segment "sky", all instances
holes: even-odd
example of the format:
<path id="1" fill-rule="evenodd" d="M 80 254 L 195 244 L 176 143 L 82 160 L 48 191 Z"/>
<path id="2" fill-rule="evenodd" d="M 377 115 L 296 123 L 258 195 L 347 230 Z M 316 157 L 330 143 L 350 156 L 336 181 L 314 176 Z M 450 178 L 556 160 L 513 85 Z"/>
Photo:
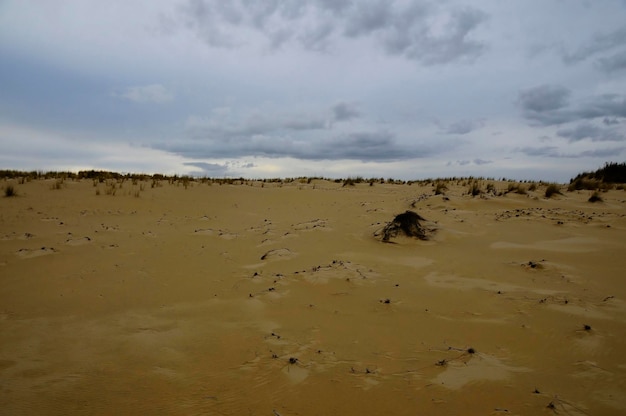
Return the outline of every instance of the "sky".
<path id="1" fill-rule="evenodd" d="M 0 169 L 37 170 L 105 170 L 219 177 L 276 178 L 307 176 L 413 179 L 471 176 L 566 182 L 578 173 L 626 160 L 626 0 L 439 0 L 169 0 L 0 0 Z"/>

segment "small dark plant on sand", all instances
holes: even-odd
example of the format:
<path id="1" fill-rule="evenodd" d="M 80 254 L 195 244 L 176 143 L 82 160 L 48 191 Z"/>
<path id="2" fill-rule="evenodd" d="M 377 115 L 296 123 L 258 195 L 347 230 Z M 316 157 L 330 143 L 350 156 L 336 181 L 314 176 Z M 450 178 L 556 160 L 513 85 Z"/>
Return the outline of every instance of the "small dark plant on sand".
<path id="1" fill-rule="evenodd" d="M 548 198 L 550 198 L 555 195 L 561 195 L 560 189 L 558 185 L 554 184 L 550 184 L 546 189 L 545 193 L 545 197 Z"/>
<path id="2" fill-rule="evenodd" d="M 474 197 L 481 194 L 482 192 L 482 190 L 480 188 L 480 184 L 476 181 L 475 181 L 470 184 L 468 194 Z"/>
<path id="3" fill-rule="evenodd" d="M 600 195 L 596 190 L 590 197 L 588 200 L 588 202 L 593 202 L 591 203 L 598 202 L 602 202 L 603 200 Z"/>
<path id="4" fill-rule="evenodd" d="M 5 197 L 12 197 L 17 196 L 17 193 L 13 185 L 8 185 L 5 189 L 4 194 L 5 192 Z"/>
<path id="5" fill-rule="evenodd" d="M 396 216 L 393 221 L 387 224 L 382 231 L 382 242 L 388 242 L 392 237 L 396 237 L 398 234 L 402 233 L 407 236 L 411 237 L 415 237 L 422 240 L 427 240 L 428 238 L 426 228 L 421 225 L 420 221 L 426 221 L 425 219 L 415 212 L 407 210 L 407 211 Z"/>
<path id="6" fill-rule="evenodd" d="M 62 189 L 64 184 L 64 180 L 61 178 L 58 179 L 57 178 L 53 184 L 52 183 L 51 189 L 54 190 L 58 190 Z"/>
<path id="7" fill-rule="evenodd" d="M 435 195 L 445 194 L 443 193 L 448 190 L 447 185 L 443 182 L 437 182 L 435 188 Z"/>

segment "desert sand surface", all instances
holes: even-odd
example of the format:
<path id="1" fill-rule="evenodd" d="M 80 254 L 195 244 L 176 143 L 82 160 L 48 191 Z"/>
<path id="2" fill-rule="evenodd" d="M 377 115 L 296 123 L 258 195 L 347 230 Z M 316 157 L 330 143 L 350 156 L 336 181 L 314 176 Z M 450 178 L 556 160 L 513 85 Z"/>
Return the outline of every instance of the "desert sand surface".
<path id="1" fill-rule="evenodd" d="M 602 193 L 603 202 L 589 203 L 590 191 L 567 192 L 547 200 L 544 185 L 524 194 L 470 196 L 464 181 L 450 181 L 444 195 L 435 195 L 433 184 L 358 183 L 354 186 L 323 180 L 263 183 L 252 181 L 219 184 L 208 182 L 113 182 L 37 180 L 27 181 L 3 180 L 0 186 L 15 185 L 16 197 L 0 197 L 0 415 L 99 415 L 122 414 L 169 415 L 621 415 L 626 414 L 626 191 L 612 190 Z M 406 209 L 419 213 L 435 230 L 428 241 L 400 236 L 385 244 L 373 234 Z M 506 191 L 507 182 L 493 182 L 497 191 Z"/>

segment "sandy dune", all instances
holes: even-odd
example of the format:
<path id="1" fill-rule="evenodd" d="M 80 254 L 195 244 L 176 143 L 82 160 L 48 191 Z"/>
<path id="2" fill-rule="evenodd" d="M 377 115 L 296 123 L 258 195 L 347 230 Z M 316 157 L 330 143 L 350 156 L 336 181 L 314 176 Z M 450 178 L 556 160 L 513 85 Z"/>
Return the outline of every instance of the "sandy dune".
<path id="1" fill-rule="evenodd" d="M 452 414 L 475 415 L 626 415 L 626 192 L 614 190 L 601 194 L 605 202 L 588 203 L 590 191 L 568 192 L 551 199 L 544 198 L 542 185 L 535 192 L 471 198 L 464 184 L 450 181 L 446 195 L 434 195 L 433 185 L 358 184 L 352 188 L 321 179 L 307 183 L 183 184 L 164 181 L 154 188 L 147 182 L 117 184 L 115 195 L 107 194 L 105 183 L 66 180 L 60 190 L 44 179 L 15 185 L 18 197 L 0 198 L 0 415 L 148 414 L 153 415 L 435 415 Z M 372 236 L 394 217 L 410 208 L 438 226 L 433 238 L 427 241 L 400 237 L 387 244 Z M 507 190 L 507 184 L 495 182 L 497 190 Z"/>

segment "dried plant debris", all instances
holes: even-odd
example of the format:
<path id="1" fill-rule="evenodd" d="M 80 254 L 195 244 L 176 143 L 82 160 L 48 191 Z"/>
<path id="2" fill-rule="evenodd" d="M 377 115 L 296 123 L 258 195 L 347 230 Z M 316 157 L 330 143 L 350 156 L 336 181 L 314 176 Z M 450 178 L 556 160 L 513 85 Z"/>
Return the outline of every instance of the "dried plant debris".
<path id="1" fill-rule="evenodd" d="M 415 212 L 408 210 L 405 213 L 399 214 L 390 222 L 385 225 L 383 229 L 375 233 L 375 237 L 381 237 L 383 242 L 389 242 L 391 238 L 394 238 L 400 235 L 417 238 L 421 240 L 428 240 L 436 228 L 427 220 Z"/>

